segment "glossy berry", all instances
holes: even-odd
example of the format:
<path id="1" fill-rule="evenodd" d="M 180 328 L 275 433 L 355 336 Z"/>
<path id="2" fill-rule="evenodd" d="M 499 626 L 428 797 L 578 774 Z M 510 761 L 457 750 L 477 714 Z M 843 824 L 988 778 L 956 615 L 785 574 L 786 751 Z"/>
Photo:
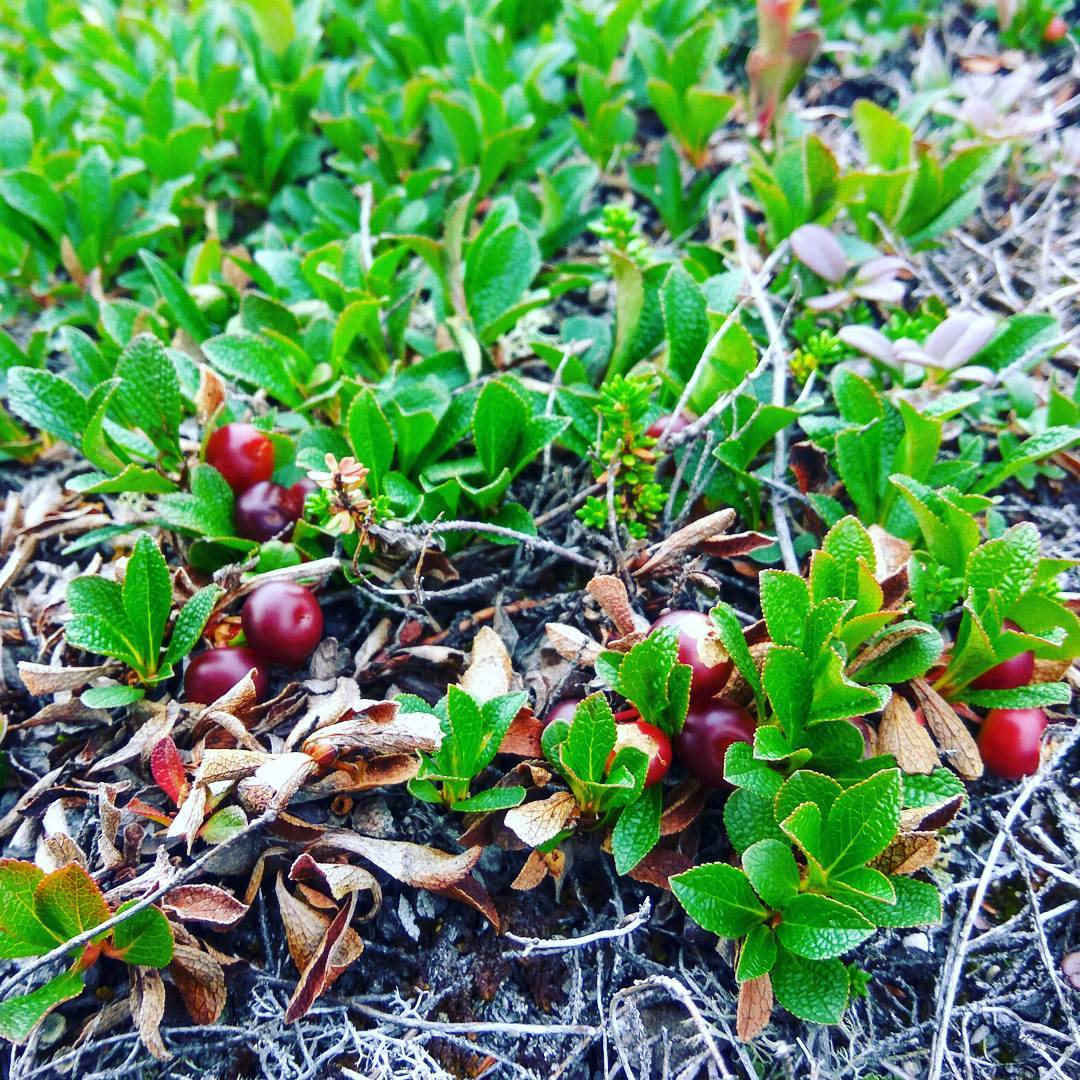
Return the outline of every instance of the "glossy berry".
<path id="1" fill-rule="evenodd" d="M 683 730 L 675 739 L 675 751 L 681 763 L 699 782 L 708 787 L 718 788 L 723 785 L 724 760 L 728 747 L 737 741 L 752 742 L 756 725 L 753 716 L 740 706 L 722 700 L 691 703 Z"/>
<path id="2" fill-rule="evenodd" d="M 269 481 L 262 481 L 248 488 L 237 496 L 234 507 L 234 521 L 238 535 L 247 539 L 264 542 L 278 536 L 294 524 L 302 512 L 303 500 L 297 500 L 291 490 Z"/>
<path id="3" fill-rule="evenodd" d="M 290 486 L 286 491 L 292 507 L 294 521 L 300 519 L 303 515 L 306 497 L 318 490 L 318 485 L 307 477 Z"/>
<path id="4" fill-rule="evenodd" d="M 265 433 L 246 423 L 231 423 L 219 428 L 211 435 L 206 447 L 206 461 L 220 472 L 234 492 L 239 493 L 259 482 L 269 480 L 274 471 L 274 451 L 272 442 Z"/>
<path id="5" fill-rule="evenodd" d="M 211 649 L 194 657 L 188 665 L 184 678 L 184 691 L 188 700 L 202 704 L 210 704 L 228 692 L 252 670 L 257 700 L 264 700 L 268 690 L 268 679 L 264 661 L 253 649 L 246 647 L 223 647 Z"/>
<path id="6" fill-rule="evenodd" d="M 1035 773 L 1039 766 L 1041 737 L 1047 725 L 1047 717 L 1043 710 L 1035 708 L 1020 709 L 994 709 L 989 711 L 981 726 L 977 740 L 980 753 L 987 768 L 1003 778 L 1013 780 Z"/>
<path id="7" fill-rule="evenodd" d="M 653 623 L 652 630 L 667 626 L 673 627 L 678 633 L 678 659 L 680 663 L 687 664 L 693 669 L 691 685 L 691 698 L 697 700 L 709 699 L 724 688 L 732 669 L 732 663 L 728 658 L 713 666 L 709 665 L 702 654 L 701 648 L 704 638 L 713 636 L 713 624 L 706 614 L 690 610 L 676 610 L 663 615 Z"/>
<path id="8" fill-rule="evenodd" d="M 1028 685 L 1033 678 L 1035 666 L 1034 653 L 1030 650 L 1012 657 L 989 669 L 972 682 L 972 687 L 979 690 L 999 690 L 1012 689 Z M 1009 630 L 1020 630 L 1016 624 L 1006 620 L 1004 627 Z"/>
<path id="9" fill-rule="evenodd" d="M 257 588 L 246 601 L 241 612 L 241 622 L 248 644 L 268 662 L 292 668 L 302 667 L 322 638 L 324 625 L 321 609 L 314 595 L 306 587 L 286 582 L 271 582 Z"/>
<path id="10" fill-rule="evenodd" d="M 1068 31 L 1068 25 L 1065 19 L 1059 15 L 1054 15 L 1047 23 L 1043 32 L 1043 41 L 1050 44 L 1057 43 L 1064 39 Z"/>
<path id="11" fill-rule="evenodd" d="M 550 724 L 558 719 L 570 724 L 573 720 L 574 714 L 582 699 L 578 698 L 563 698 L 552 705 L 544 718 L 544 725 Z"/>
<path id="12" fill-rule="evenodd" d="M 668 735 L 655 726 L 639 719 L 617 724 L 615 749 L 609 755 L 607 766 L 609 771 L 619 751 L 626 747 L 631 747 L 641 750 L 648 757 L 648 766 L 644 787 L 650 787 L 662 781 L 669 771 L 673 758 L 672 744 Z"/>
<path id="13" fill-rule="evenodd" d="M 667 431 L 667 437 L 679 433 L 688 427 L 692 421 L 690 416 L 683 412 L 675 416 L 671 414 L 665 414 L 653 422 L 646 430 L 646 435 L 655 439 L 660 439 Z"/>

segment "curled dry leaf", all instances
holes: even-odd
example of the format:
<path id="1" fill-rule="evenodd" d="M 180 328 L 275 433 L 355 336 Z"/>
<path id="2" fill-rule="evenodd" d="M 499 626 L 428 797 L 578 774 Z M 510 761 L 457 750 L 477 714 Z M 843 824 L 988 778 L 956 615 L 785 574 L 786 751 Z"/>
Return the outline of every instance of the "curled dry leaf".
<path id="1" fill-rule="evenodd" d="M 975 780 L 982 776 L 984 767 L 977 745 L 964 723 L 950 704 L 924 679 L 915 679 L 910 683 L 922 709 L 924 718 L 947 762 L 963 780 Z"/>
<path id="2" fill-rule="evenodd" d="M 755 531 L 747 531 L 720 537 L 713 537 L 702 543 L 701 547 L 703 552 L 711 556 L 730 559 L 745 555 L 775 543 L 775 538 Z"/>
<path id="3" fill-rule="evenodd" d="M 929 774 L 940 765 L 940 760 L 933 742 L 925 728 L 919 724 L 908 702 L 898 694 L 893 693 L 885 708 L 877 730 L 876 749 L 878 753 L 893 753 L 900 768 L 907 773 Z"/>
<path id="4" fill-rule="evenodd" d="M 255 751 L 236 749 L 220 749 L 212 748 L 204 751 L 195 776 L 195 783 L 204 785 L 225 781 L 235 781 L 255 774 L 262 766 L 275 760 L 275 755 L 262 751 Z"/>
<path id="5" fill-rule="evenodd" d="M 306 711 L 295 724 L 286 739 L 284 749 L 290 750 L 296 747 L 311 733 L 321 728 L 330 726 L 363 710 L 367 702 L 356 680 L 339 676 L 332 692 L 308 695 Z"/>
<path id="6" fill-rule="evenodd" d="M 938 832 L 953 820 L 965 802 L 963 795 L 959 794 L 929 806 L 915 807 L 902 810 L 900 817 L 900 827 L 902 832 Z"/>
<path id="7" fill-rule="evenodd" d="M 141 701 L 135 708 L 137 715 L 147 717 L 122 748 L 95 763 L 88 771 L 88 776 L 106 772 L 118 765 L 127 763 L 141 757 L 146 757 L 154 746 L 164 737 L 171 735 L 176 717 L 176 710 L 161 703 Z"/>
<path id="8" fill-rule="evenodd" d="M 18 665 L 19 674 L 28 692 L 34 696 L 44 696 L 64 692 L 75 692 L 80 691 L 90 684 L 94 679 L 115 673 L 120 667 L 112 662 L 94 666 L 80 667 L 58 667 L 24 661 L 20 661 Z"/>
<path id="9" fill-rule="evenodd" d="M 567 660 L 580 665 L 592 666 L 602 651 L 600 644 L 576 628 L 560 622 L 546 624 L 545 633 L 549 642 L 558 654 Z"/>
<path id="10" fill-rule="evenodd" d="M 541 744 L 541 737 L 545 724 L 533 711 L 531 707 L 527 706 L 519 711 L 507 730 L 499 747 L 499 753 L 529 758 L 540 757 L 542 753 Z"/>
<path id="11" fill-rule="evenodd" d="M 846 673 L 851 676 L 873 661 L 889 653 L 905 640 L 925 633 L 925 627 L 919 624 L 893 627 L 883 630 L 872 643 L 858 652 L 847 665 Z"/>
<path id="12" fill-rule="evenodd" d="M 420 760 L 415 753 L 381 756 L 368 761 L 360 759 L 344 763 L 326 776 L 307 784 L 297 797 L 298 802 L 357 793 L 380 787 L 385 787 L 405 783 L 418 773 Z"/>
<path id="13" fill-rule="evenodd" d="M 643 620 L 636 615 L 630 602 L 626 586 L 621 579 L 613 575 L 597 575 L 586 586 L 587 591 L 597 602 L 604 613 L 612 622 L 619 638 L 634 634 L 644 629 Z"/>
<path id="14" fill-rule="evenodd" d="M 666 891 L 670 891 L 670 878 L 691 868 L 694 864 L 694 860 L 682 852 L 669 848 L 656 846 L 629 871 L 629 876 L 635 880 L 648 884 Z"/>
<path id="15" fill-rule="evenodd" d="M 736 518 L 735 511 L 728 507 L 697 519 L 670 535 L 652 550 L 646 562 L 633 573 L 636 578 L 672 569 L 685 552 L 697 550 L 706 541 L 717 539 L 729 530 Z"/>
<path id="16" fill-rule="evenodd" d="M 501 638 L 491 627 L 484 626 L 480 629 L 473 641 L 469 665 L 461 677 L 459 685 L 477 701 L 482 704 L 494 698 L 510 692 L 514 675 L 511 658 Z"/>
<path id="17" fill-rule="evenodd" d="M 172 821 L 169 825 L 166 834 L 168 838 L 184 837 L 188 852 L 192 849 L 195 839 L 205 820 L 208 802 L 208 785 L 196 782 L 191 788 Z"/>
<path id="18" fill-rule="evenodd" d="M 310 854 L 305 852 L 294 861 L 289 872 L 289 879 L 295 881 L 315 881 L 327 891 L 334 900 L 341 900 L 351 893 L 362 891 L 372 893 L 371 910 L 361 918 L 366 920 L 374 916 L 380 907 L 382 898 L 381 887 L 373 874 L 361 867 L 346 863 L 317 862 Z"/>
<path id="19" fill-rule="evenodd" d="M 199 368 L 199 385 L 195 399 L 197 418 L 201 427 L 205 427 L 214 418 L 225 403 L 227 391 L 224 382 L 218 374 L 205 363 L 200 363 Z"/>
<path id="20" fill-rule="evenodd" d="M 320 760 L 328 750 L 337 755 L 345 755 L 358 751 L 370 756 L 412 754 L 419 750 L 431 753 L 437 751 L 442 739 L 442 730 L 438 717 L 431 713 L 401 711 L 396 703 L 387 702 L 373 703 L 364 703 L 373 707 L 361 709 L 349 717 L 316 729 L 306 738 L 302 746 L 302 751 Z"/>
<path id="21" fill-rule="evenodd" d="M 224 694 L 214 701 L 198 710 L 199 719 L 212 719 L 218 714 L 226 714 L 241 719 L 248 717 L 257 703 L 257 694 L 255 684 L 250 671 Z"/>
<path id="22" fill-rule="evenodd" d="M 131 1012 L 141 1041 L 154 1058 L 161 1061 L 169 1059 L 172 1055 L 165 1047 L 160 1034 L 160 1024 L 164 1014 L 165 998 L 165 988 L 160 973 L 154 968 L 134 967 L 131 985 Z"/>
<path id="23" fill-rule="evenodd" d="M 678 834 L 687 828 L 700 814 L 710 793 L 693 778 L 688 778 L 677 785 L 667 796 L 663 809 L 660 822 L 660 836 L 666 836 Z"/>
<path id="24" fill-rule="evenodd" d="M 937 836 L 931 832 L 905 832 L 895 837 L 871 864 L 876 869 L 887 875 L 903 874 L 909 875 L 932 864 L 937 856 L 940 846 Z"/>
<path id="25" fill-rule="evenodd" d="M 469 825 L 457 840 L 464 848 L 476 845 L 485 846 L 494 842 L 506 847 L 506 840 L 510 841 L 510 847 L 517 850 L 521 845 L 516 836 L 503 827 L 504 810 L 470 815 Z M 495 788 L 517 786 L 524 787 L 528 792 L 545 788 L 551 781 L 553 773 L 545 761 L 521 761 L 496 781 Z"/>
<path id="26" fill-rule="evenodd" d="M 736 1022 L 736 1031 L 739 1039 L 744 1042 L 750 1041 L 763 1031 L 770 1019 L 773 1006 L 773 993 L 770 977 L 767 973 L 756 978 L 748 980 L 740 984 Z"/>
<path id="27" fill-rule="evenodd" d="M 121 812 L 115 803 L 115 798 L 121 787 L 99 783 L 97 787 L 97 802 L 99 821 L 97 840 L 98 852 L 106 869 L 115 869 L 124 865 L 124 858 L 116 844 L 121 817 Z"/>
<path id="28" fill-rule="evenodd" d="M 576 822 L 580 812 L 576 799 L 570 792 L 559 791 L 546 798 L 525 803 L 508 811 L 504 819 L 505 825 L 527 845 L 534 848 L 543 845 Z"/>
<path id="29" fill-rule="evenodd" d="M 1045 683 L 1061 681 L 1072 670 L 1076 670 L 1076 661 L 1067 659 L 1057 660 L 1042 658 L 1036 658 L 1031 683 Z"/>
<path id="30" fill-rule="evenodd" d="M 226 1003 L 226 992 L 224 972 L 220 963 L 208 953 L 193 945 L 177 942 L 169 969 L 175 986 L 183 999 L 187 1012 L 196 1024 L 213 1024 L 219 1019 Z"/>
<path id="31" fill-rule="evenodd" d="M 192 884 L 179 886 L 168 893 L 161 902 L 167 914 L 183 922 L 194 922 L 220 929 L 233 927 L 243 919 L 250 907 L 223 888 L 210 884 Z"/>
<path id="32" fill-rule="evenodd" d="M 565 873 L 567 863 L 565 853 L 557 849 L 550 852 L 532 851 L 511 884 L 511 888 L 518 891 L 528 891 L 536 887 L 549 876 L 559 881 Z"/>
<path id="33" fill-rule="evenodd" d="M 880 583 L 908 566 L 912 548 L 910 543 L 894 536 L 877 524 L 871 524 L 868 530 L 872 542 L 876 563 L 875 577 Z"/>
<path id="34" fill-rule="evenodd" d="M 271 808 L 280 810 L 284 808 L 318 767 L 315 761 L 307 754 L 295 752 L 276 755 L 259 767 L 254 774 L 241 780 L 238 786 L 238 795 L 241 803 L 249 812 L 260 813 Z"/>

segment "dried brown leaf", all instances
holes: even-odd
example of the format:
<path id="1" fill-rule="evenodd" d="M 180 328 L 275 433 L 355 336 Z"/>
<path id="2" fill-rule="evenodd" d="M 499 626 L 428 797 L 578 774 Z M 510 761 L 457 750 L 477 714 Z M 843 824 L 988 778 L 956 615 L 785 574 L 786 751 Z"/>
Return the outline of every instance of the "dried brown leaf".
<path id="1" fill-rule="evenodd" d="M 596 601 L 615 627 L 618 638 L 633 634 L 643 629 L 631 605 L 626 587 L 622 579 L 613 575 L 597 575 L 586 586 L 587 591 Z"/>
<path id="2" fill-rule="evenodd" d="M 884 850 L 870 865 L 888 875 L 902 874 L 909 875 L 932 864 L 938 853 L 940 845 L 937 837 L 934 833 L 909 832 L 900 834 L 892 840 Z"/>
<path id="3" fill-rule="evenodd" d="M 647 561 L 633 573 L 636 578 L 671 568 L 685 552 L 696 550 L 705 541 L 715 538 L 728 531 L 736 518 L 735 511 L 728 507 L 697 519 L 669 536 L 653 549 Z"/>
<path id="4" fill-rule="evenodd" d="M 653 848 L 638 864 L 629 871 L 629 876 L 635 880 L 648 884 L 666 891 L 670 891 L 670 878 L 691 868 L 694 864 L 694 859 L 681 852 L 673 849 L 658 846 Z"/>
<path id="5" fill-rule="evenodd" d="M 549 642 L 558 654 L 567 660 L 580 665 L 592 666 L 602 651 L 600 644 L 577 628 L 561 623 L 554 622 L 546 624 L 545 633 Z"/>
<path id="6" fill-rule="evenodd" d="M 160 1024 L 164 1014 L 165 996 L 164 984 L 160 974 L 156 969 L 147 967 L 134 967 L 131 985 L 131 1011 L 141 1041 L 155 1059 L 162 1061 L 169 1059 L 172 1055 L 165 1047 L 160 1034 Z"/>
<path id="7" fill-rule="evenodd" d="M 947 762 L 963 780 L 975 780 L 983 775 L 983 763 L 975 741 L 964 723 L 950 704 L 924 679 L 914 679 L 911 685 L 922 709 L 924 718 L 939 747 L 946 757 Z"/>
<path id="8" fill-rule="evenodd" d="M 540 757 L 542 753 L 540 740 L 545 724 L 533 711 L 529 706 L 520 710 L 511 723 L 499 747 L 499 753 L 529 758 Z"/>
<path id="9" fill-rule="evenodd" d="M 381 888 L 376 878 L 368 871 L 361 867 L 346 863 L 317 862 L 310 854 L 305 852 L 296 859 L 290 869 L 289 878 L 295 881 L 316 881 L 336 900 L 340 900 L 352 892 L 363 891 L 372 893 L 372 909 L 364 918 L 373 916 L 381 904 Z"/>
<path id="10" fill-rule="evenodd" d="M 660 823 L 660 833 L 662 837 L 680 833 L 690 825 L 700 814 L 710 793 L 691 777 L 679 783 L 670 793 L 665 800 Z"/>
<path id="11" fill-rule="evenodd" d="M 513 679 L 513 670 L 511 658 L 501 638 L 491 627 L 484 626 L 480 629 L 473 641 L 469 665 L 460 679 L 460 687 L 481 703 L 510 692 Z"/>
<path id="12" fill-rule="evenodd" d="M 511 830 L 529 847 L 538 847 L 548 842 L 576 821 L 580 811 L 576 800 L 570 792 L 560 791 L 546 798 L 525 803 L 506 812 L 504 820 L 506 827 Z"/>
<path id="13" fill-rule="evenodd" d="M 530 853 L 522 867 L 510 885 L 512 889 L 519 891 L 529 891 L 541 884 L 547 877 L 549 872 L 547 862 L 542 852 L 535 850 Z"/>
<path id="14" fill-rule="evenodd" d="M 722 558 L 735 558 L 774 544 L 776 539 L 755 531 L 746 531 L 726 536 L 710 538 L 701 545 L 702 551 L 712 556 Z"/>
<path id="15" fill-rule="evenodd" d="M 239 800 L 246 809 L 254 813 L 261 813 L 270 808 L 279 810 L 287 806 L 306 781 L 317 769 L 317 763 L 305 753 L 294 752 L 276 755 L 259 767 L 254 774 L 241 780 L 237 789 Z"/>
<path id="16" fill-rule="evenodd" d="M 912 549 L 911 544 L 889 533 L 879 525 L 873 523 L 868 530 L 873 546 L 876 562 L 875 576 L 879 583 L 898 572 L 907 568 Z"/>
<path id="17" fill-rule="evenodd" d="M 908 702 L 898 694 L 893 693 L 883 712 L 877 731 L 875 752 L 894 755 L 899 766 L 906 773 L 928 774 L 941 765 L 933 742 L 925 728 L 918 722 Z"/>
<path id="18" fill-rule="evenodd" d="M 228 928 L 234 926 L 242 920 L 250 908 L 226 890 L 211 884 L 191 884 L 179 886 L 168 893 L 162 901 L 163 909 L 170 915 L 184 922 L 195 922 L 218 928 Z"/>
<path id="19" fill-rule="evenodd" d="M 359 855 L 402 883 L 423 889 L 437 890 L 460 881 L 470 874 L 482 854 L 482 848 L 475 847 L 459 854 L 451 854 L 429 846 L 403 841 L 392 841 L 363 836 L 346 830 L 327 830 L 316 846 L 318 850 L 336 850 Z"/>
<path id="20" fill-rule="evenodd" d="M 59 667 L 23 661 L 18 664 L 19 674 L 28 692 L 34 696 L 43 696 L 63 692 L 73 692 L 80 691 L 96 678 L 106 676 L 118 670 L 118 665 L 111 662 L 99 665 L 86 667 Z"/>
<path id="21" fill-rule="evenodd" d="M 764 1030 L 769 1022 L 773 1007 L 773 993 L 770 977 L 767 973 L 754 979 L 748 980 L 740 984 L 736 1020 L 736 1031 L 739 1039 L 744 1042 L 749 1042 Z"/>

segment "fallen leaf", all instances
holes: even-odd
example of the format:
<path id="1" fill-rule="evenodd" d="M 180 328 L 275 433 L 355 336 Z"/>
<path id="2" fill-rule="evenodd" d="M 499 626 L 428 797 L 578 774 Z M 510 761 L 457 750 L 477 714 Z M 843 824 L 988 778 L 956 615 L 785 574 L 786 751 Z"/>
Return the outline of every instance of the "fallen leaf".
<path id="1" fill-rule="evenodd" d="M 242 920 L 249 908 L 228 891 L 213 884 L 191 884 L 179 886 L 168 893 L 162 901 L 162 907 L 170 915 L 184 922 L 196 922 L 220 929 L 233 927 Z"/>
<path id="2" fill-rule="evenodd" d="M 629 876 L 635 880 L 652 885 L 666 891 L 670 891 L 670 878 L 691 868 L 694 864 L 694 860 L 684 853 L 669 848 L 655 847 L 629 871 Z"/>
<path id="3" fill-rule="evenodd" d="M 527 846 L 535 848 L 547 843 L 576 821 L 580 812 L 576 799 L 569 791 L 559 791 L 546 798 L 525 803 L 507 811 L 504 820 L 506 826 Z"/>
<path id="4" fill-rule="evenodd" d="M 924 679 L 915 679 L 910 683 L 922 709 L 924 718 L 947 762 L 963 780 L 975 780 L 982 776 L 984 768 L 976 743 L 965 725 L 951 705 Z"/>
<path id="5" fill-rule="evenodd" d="M 479 630 L 473 642 L 469 665 L 460 680 L 459 686 L 481 704 L 510 692 L 513 679 L 512 661 L 502 640 L 492 628 L 484 626 Z"/>
<path id="6" fill-rule="evenodd" d="M 294 752 L 275 755 L 259 767 L 254 774 L 241 780 L 237 788 L 239 800 L 248 812 L 261 813 L 270 808 L 283 809 L 318 767 L 316 763 L 308 754 Z"/>
<path id="7" fill-rule="evenodd" d="M 556 652 L 565 659 L 580 665 L 592 666 L 602 651 L 600 644 L 576 628 L 562 623 L 548 623 L 545 627 L 545 633 L 549 642 Z"/>
<path id="8" fill-rule="evenodd" d="M 165 1047 L 160 1034 L 160 1024 L 164 1014 L 165 990 L 161 976 L 156 969 L 142 966 L 132 968 L 133 974 L 131 985 L 131 1012 L 141 1041 L 155 1059 L 162 1061 L 169 1059 L 172 1055 Z"/>
<path id="9" fill-rule="evenodd" d="M 113 662 L 87 667 L 59 667 L 23 661 L 18 664 L 19 674 L 28 692 L 34 696 L 45 696 L 57 693 L 80 691 L 97 678 L 114 674 L 120 667 Z"/>
<path id="10" fill-rule="evenodd" d="M 697 519 L 670 535 L 652 550 L 646 562 L 633 573 L 636 578 L 670 568 L 685 552 L 695 550 L 707 540 L 719 539 L 720 535 L 727 532 L 736 519 L 735 511 L 728 507 Z"/>
<path id="11" fill-rule="evenodd" d="M 770 977 L 767 973 L 756 978 L 748 980 L 740 984 L 736 1020 L 736 1032 L 739 1039 L 744 1042 L 749 1042 L 764 1030 L 769 1022 L 773 1007 L 773 993 Z"/>
<path id="12" fill-rule="evenodd" d="M 586 585 L 586 591 L 593 597 L 613 624 L 619 637 L 635 634 L 645 629 L 644 621 L 637 616 L 630 602 L 626 587 L 622 579 L 613 575 L 597 575 Z"/>
<path id="13" fill-rule="evenodd" d="M 916 720 L 913 710 L 903 697 L 894 692 L 885 707 L 877 731 L 876 752 L 884 754 L 892 753 L 903 772 L 914 774 L 928 774 L 941 765 L 935 746 L 926 729 Z"/>
<path id="14" fill-rule="evenodd" d="M 875 858 L 870 865 L 888 875 L 900 874 L 909 875 L 932 864 L 938 853 L 940 845 L 937 836 L 932 833 L 909 832 L 900 834 L 891 841 L 880 855 Z"/>
<path id="15" fill-rule="evenodd" d="M 206 1025 L 216 1023 L 226 1004 L 226 990 L 223 970 L 219 962 L 207 953 L 194 946 L 177 942 L 174 946 L 174 954 L 169 969 L 174 983 L 183 1000 L 188 1013 L 196 1024 Z"/>
<path id="16" fill-rule="evenodd" d="M 150 769 L 155 781 L 160 789 L 165 793 L 176 806 L 182 805 L 189 789 L 185 767 L 175 743 L 169 735 L 156 743 L 150 754 Z"/>
<path id="17" fill-rule="evenodd" d="M 499 753 L 529 758 L 541 757 L 542 753 L 540 740 L 545 724 L 533 711 L 530 707 L 526 706 L 517 713 L 506 732 L 499 747 Z"/>
<path id="18" fill-rule="evenodd" d="M 289 871 L 290 880 L 299 881 L 313 880 L 319 882 L 329 893 L 334 900 L 341 900 L 350 893 L 359 891 L 370 892 L 372 896 L 371 910 L 362 918 L 369 919 L 376 913 L 381 904 L 382 894 L 380 885 L 374 875 L 363 868 L 347 863 L 336 863 L 318 862 L 306 851 L 295 860 Z"/>

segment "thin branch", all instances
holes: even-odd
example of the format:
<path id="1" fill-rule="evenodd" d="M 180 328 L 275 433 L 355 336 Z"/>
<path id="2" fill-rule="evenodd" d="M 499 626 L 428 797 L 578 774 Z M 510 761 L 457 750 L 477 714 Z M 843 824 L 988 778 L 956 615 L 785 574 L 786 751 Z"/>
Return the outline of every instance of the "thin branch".
<path id="1" fill-rule="evenodd" d="M 525 946 L 522 950 L 511 955 L 527 956 L 538 952 L 557 952 L 580 948 L 600 941 L 620 939 L 627 936 L 648 923 L 651 913 L 651 901 L 647 898 L 638 910 L 620 920 L 614 927 L 593 932 L 576 938 L 558 939 L 546 939 L 523 937 L 507 932 L 503 936 L 516 943 Z"/>
<path id="2" fill-rule="evenodd" d="M 599 568 L 598 562 L 551 541 L 506 527 L 487 523 L 458 520 L 446 522 L 439 522 L 424 526 L 424 530 L 437 534 L 452 532 L 474 532 L 484 535 L 492 535 L 514 540 L 532 548 L 549 552 L 595 571 Z"/>

